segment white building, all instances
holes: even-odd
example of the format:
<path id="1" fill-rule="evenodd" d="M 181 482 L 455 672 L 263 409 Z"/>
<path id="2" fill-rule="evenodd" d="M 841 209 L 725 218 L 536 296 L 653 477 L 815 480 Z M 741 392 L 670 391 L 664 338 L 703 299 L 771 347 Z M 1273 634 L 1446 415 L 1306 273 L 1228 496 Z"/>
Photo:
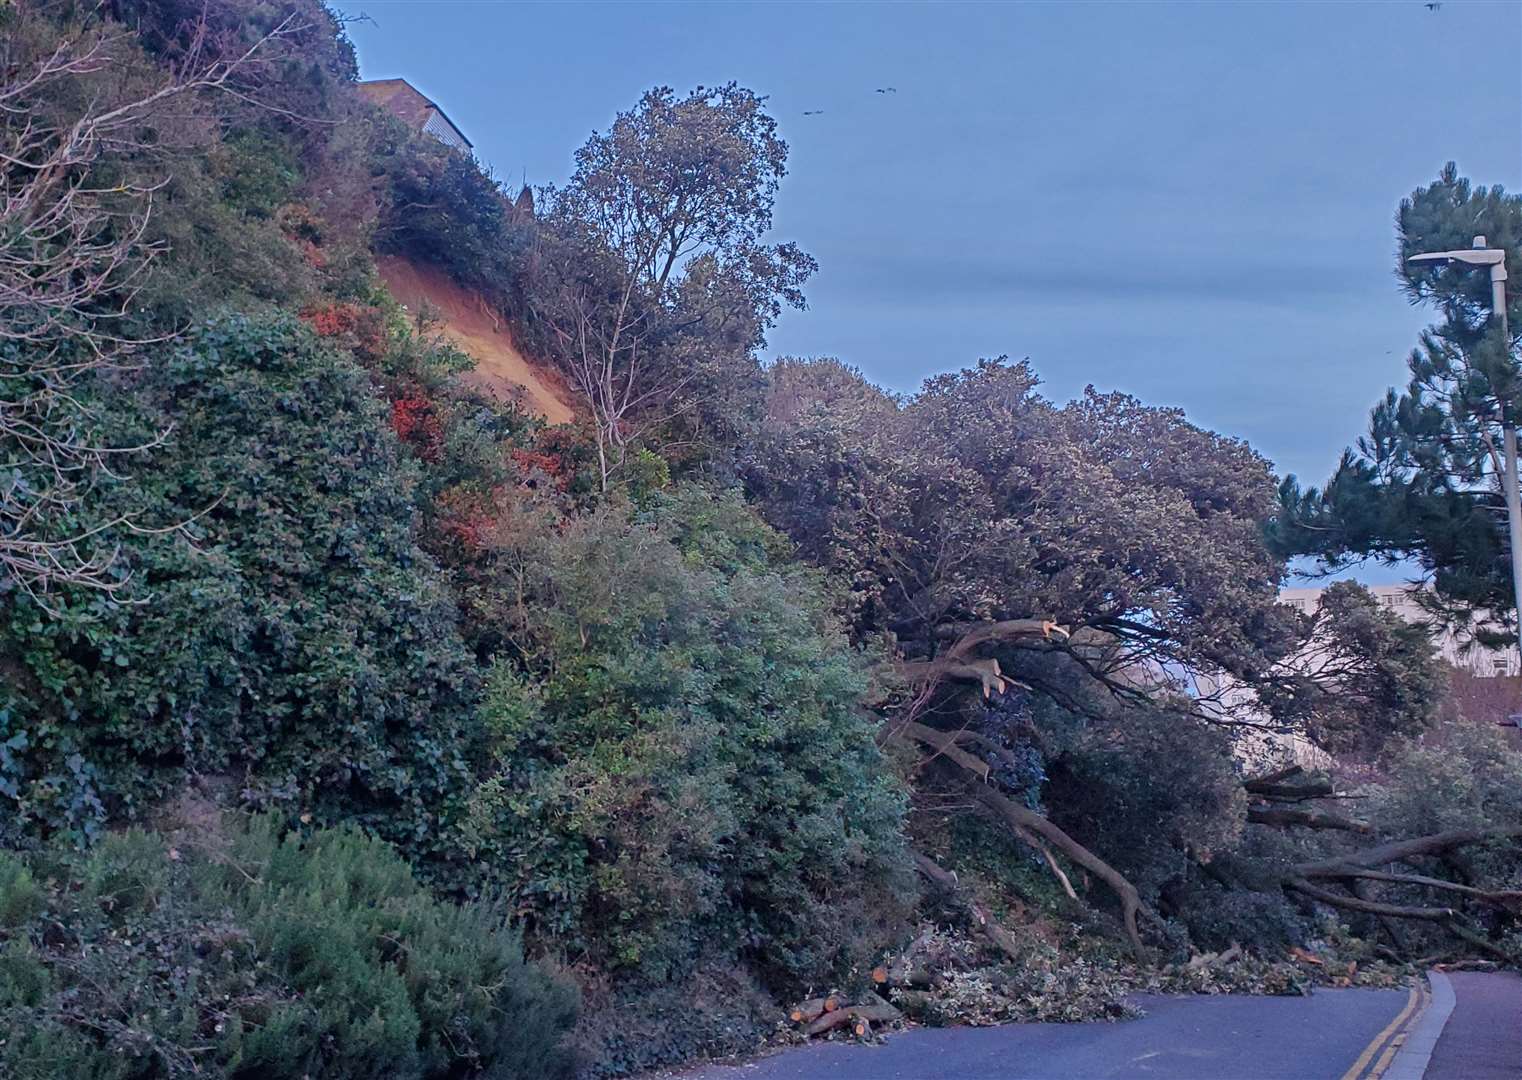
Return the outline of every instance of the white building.
<path id="1" fill-rule="evenodd" d="M 1515 676 L 1522 673 L 1522 657 L 1515 646 L 1502 649 L 1491 649 L 1448 631 L 1434 633 L 1434 643 L 1443 661 L 1479 677 Z M 1381 606 L 1411 623 L 1423 624 L 1431 620 L 1417 599 L 1419 586 L 1403 585 L 1365 586 Z M 1280 602 L 1308 614 L 1316 611 L 1323 587 L 1283 588 L 1279 595 Z"/>

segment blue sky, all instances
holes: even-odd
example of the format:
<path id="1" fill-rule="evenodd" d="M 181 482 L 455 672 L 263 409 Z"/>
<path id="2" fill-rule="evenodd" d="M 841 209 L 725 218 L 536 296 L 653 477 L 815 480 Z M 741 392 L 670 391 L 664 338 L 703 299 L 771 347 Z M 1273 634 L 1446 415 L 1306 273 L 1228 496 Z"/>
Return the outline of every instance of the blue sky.
<path id="1" fill-rule="evenodd" d="M 768 4 L 522 4 L 441 0 L 344 0 L 341 9 L 377 20 L 351 27 L 365 78 L 406 76 L 446 109 L 504 181 L 560 182 L 575 148 L 653 84 L 687 88 L 734 79 L 768 96 L 792 155 L 776 211 L 777 237 L 798 241 L 821 261 L 807 312 L 788 314 L 772 334 L 772 355 L 836 355 L 892 389 L 912 390 L 924 376 L 999 354 L 1031 358 L 1050 396 L 1064 401 L 1090 383 L 1185 409 L 1197 423 L 1246 438 L 1282 470 L 1321 482 L 1387 385 L 1403 381 L 1404 357 L 1427 315 L 1406 305 L 1393 280 L 1393 216 L 1399 199 L 1452 159 L 1475 181 L 1522 189 L 1522 3 L 1445 1 L 1435 13 L 1418 0 L 1371 3 Z"/>

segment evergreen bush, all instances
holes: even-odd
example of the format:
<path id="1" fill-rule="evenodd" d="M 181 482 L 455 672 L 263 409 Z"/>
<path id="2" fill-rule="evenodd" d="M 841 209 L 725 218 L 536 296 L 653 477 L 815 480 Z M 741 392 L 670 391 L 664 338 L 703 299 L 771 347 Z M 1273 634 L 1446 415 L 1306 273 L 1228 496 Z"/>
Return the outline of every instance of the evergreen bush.
<path id="1" fill-rule="evenodd" d="M 882 765 L 860 702 L 868 680 L 832 620 L 813 577 L 776 559 L 786 546 L 737 499 L 690 489 L 654 495 L 641 513 L 609 507 L 531 539 L 504 557 L 504 571 L 521 583 L 512 640 L 519 656 L 499 662 L 487 693 L 484 717 L 492 765 L 469 803 L 463 843 L 510 889 L 538 935 L 608 966 L 657 981 L 680 977 L 703 962 L 745 960 L 774 988 L 791 990 L 839 977 L 893 937 L 913 890 L 904 870 L 901 791 Z"/>
<path id="2" fill-rule="evenodd" d="M 137 830 L 110 835 L 89 853 L 0 854 L 0 1075 L 25 1080 L 296 1077 L 335 1078 L 556 1077 L 571 1067 L 562 1041 L 576 1014 L 573 991 L 523 959 L 517 936 L 490 902 L 457 906 L 434 899 L 388 845 L 348 828 L 282 835 L 275 818 L 240 818 L 177 840 Z"/>
<path id="3" fill-rule="evenodd" d="M 415 469 L 404 458 L 366 375 L 347 354 L 328 348 L 291 316 L 233 316 L 212 320 L 151 360 L 136 392 L 101 395 L 122 446 L 169 431 L 162 446 L 129 461 L 130 484 L 99 484 L 82 510 L 82 525 L 126 514 L 141 531 L 122 531 L 122 567 L 136 578 L 118 600 L 95 593 L 63 594 L 53 616 L 16 591 L 0 596 L 0 794 L 29 828 L 91 834 L 108 815 L 138 815 L 187 773 L 236 775 L 251 800 L 275 800 L 322 820 L 356 820 L 420 853 L 433 842 L 448 799 L 465 785 L 460 730 L 473 713 L 476 675 L 456 629 L 454 607 L 435 564 L 416 544 Z"/>

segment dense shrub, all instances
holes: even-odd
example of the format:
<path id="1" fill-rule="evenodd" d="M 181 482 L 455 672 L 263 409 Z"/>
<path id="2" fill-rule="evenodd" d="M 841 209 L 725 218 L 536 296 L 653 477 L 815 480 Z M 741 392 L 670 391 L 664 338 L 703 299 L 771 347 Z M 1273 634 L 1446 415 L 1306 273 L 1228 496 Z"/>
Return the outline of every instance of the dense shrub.
<path id="1" fill-rule="evenodd" d="M 658 986 L 634 981 L 584 992 L 584 1015 L 570 1041 L 578 1059 L 578 1080 L 641 1075 L 674 1063 L 747 1054 L 776 1032 L 783 1010 L 742 966 L 717 964 L 693 973 L 690 977 Z"/>
<path id="2" fill-rule="evenodd" d="M 456 906 L 434 899 L 387 846 L 347 828 L 280 837 L 274 819 L 265 816 L 170 843 L 165 837 L 136 831 L 109 836 L 87 856 L 35 856 L 30 863 L 0 852 L 0 1074 L 22 1080 L 200 1077 L 555 1077 L 569 1065 L 560 1043 L 576 1010 L 572 991 L 522 959 L 517 937 L 490 904 Z"/>
<path id="3" fill-rule="evenodd" d="M 1428 834 L 1447 830 L 1522 827 L 1522 792 L 1517 785 L 1522 773 L 1522 751 L 1505 728 L 1460 719 L 1437 727 L 1419 739 L 1405 741 L 1392 749 L 1384 765 L 1385 779 L 1371 789 L 1365 812 L 1390 838 Z M 1489 888 L 1516 889 L 1522 886 L 1522 847 L 1513 838 L 1467 848 L 1446 856 L 1442 869 L 1459 880 Z"/>
<path id="4" fill-rule="evenodd" d="M 512 892 L 538 934 L 603 964 L 654 979 L 676 977 L 707 957 L 740 955 L 777 987 L 819 982 L 861 961 L 888 936 L 910 890 L 902 879 L 901 794 L 880 767 L 868 721 L 857 711 L 865 674 L 831 623 L 810 576 L 772 561 L 779 540 L 735 499 L 690 491 L 659 497 L 641 514 L 608 507 L 527 542 L 511 559 L 520 601 L 511 638 L 519 658 L 498 664 L 484 713 L 495 770 L 471 798 L 466 841 Z"/>
<path id="5" fill-rule="evenodd" d="M 1234 766 L 1229 733 L 1173 714 L 1142 708 L 1119 709 L 1113 721 L 1089 729 L 1075 748 L 1051 763 L 1046 798 L 1056 820 L 1070 833 L 1123 872 L 1149 897 L 1154 897 L 1166 882 L 1189 872 L 1191 867 L 1235 846 L 1243 827 L 1247 800 Z"/>
<path id="6" fill-rule="evenodd" d="M 124 443 L 167 427 L 165 444 L 131 463 L 131 484 L 97 488 L 87 509 L 98 521 L 129 514 L 138 528 L 183 526 L 162 535 L 126 532 L 123 565 L 137 576 L 118 602 L 97 594 L 65 596 L 61 613 L 48 617 L 18 593 L 0 596 L 0 659 L 9 674 L 0 688 L 0 793 L 24 822 L 88 832 L 105 814 L 134 814 L 190 770 L 201 773 L 246 772 L 249 796 L 284 799 L 323 820 L 356 819 L 418 851 L 426 846 L 464 773 L 459 728 L 474 707 L 474 672 L 454 626 L 454 610 L 434 564 L 414 543 L 413 479 L 363 371 L 289 318 L 228 317 L 210 323 L 154 359 L 136 395 L 108 398 Z"/>

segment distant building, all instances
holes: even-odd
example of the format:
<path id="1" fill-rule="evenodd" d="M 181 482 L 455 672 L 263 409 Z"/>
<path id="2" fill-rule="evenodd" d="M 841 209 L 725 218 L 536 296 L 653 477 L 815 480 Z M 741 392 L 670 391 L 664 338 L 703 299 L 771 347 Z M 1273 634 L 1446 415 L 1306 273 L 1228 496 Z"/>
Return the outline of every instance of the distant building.
<path id="1" fill-rule="evenodd" d="M 1477 677 L 1488 678 L 1522 674 L 1522 656 L 1514 646 L 1501 649 L 1492 649 L 1470 640 L 1445 631 L 1433 633 L 1433 643 L 1444 661 Z M 1382 607 L 1409 622 L 1419 624 L 1431 621 L 1418 600 L 1418 587 L 1406 585 L 1365 586 Z M 1323 588 L 1282 588 L 1279 596 L 1280 602 L 1307 614 L 1315 613 Z"/>
<path id="2" fill-rule="evenodd" d="M 446 145 L 467 154 L 471 153 L 473 145 L 438 105 L 402 78 L 364 81 L 358 84 L 359 90 L 369 101 L 393 114 L 414 131 L 430 134 Z"/>

